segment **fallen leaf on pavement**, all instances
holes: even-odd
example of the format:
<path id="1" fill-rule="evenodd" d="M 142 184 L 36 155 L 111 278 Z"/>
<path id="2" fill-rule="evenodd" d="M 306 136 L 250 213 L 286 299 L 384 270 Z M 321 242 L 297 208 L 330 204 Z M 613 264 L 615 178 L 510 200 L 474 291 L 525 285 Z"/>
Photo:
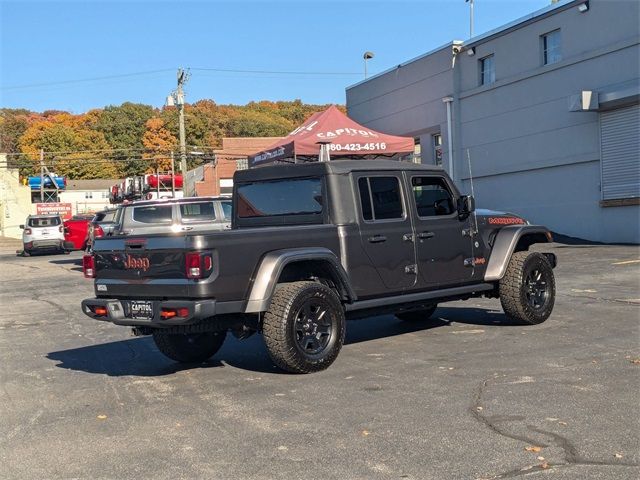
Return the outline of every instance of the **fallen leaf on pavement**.
<path id="1" fill-rule="evenodd" d="M 365 430 L 363 430 L 362 433 L 363 436 L 367 436 L 371 433 L 369 431 Z"/>
<path id="2" fill-rule="evenodd" d="M 636 365 L 640 365 L 640 358 L 638 358 L 630 360 L 631 363 Z"/>
<path id="3" fill-rule="evenodd" d="M 561 421 L 558 422 L 559 424 L 560 425 L 566 426 L 568 424 L 565 422 Z"/>
<path id="4" fill-rule="evenodd" d="M 107 418 L 107 415 L 101 414 L 97 416 L 98 419 L 103 420 Z"/>
<path id="5" fill-rule="evenodd" d="M 548 469 L 549 467 L 549 466 L 547 462 L 544 462 L 539 466 L 543 469 Z"/>
<path id="6" fill-rule="evenodd" d="M 524 448 L 526 449 L 525 450 L 530 452 L 534 452 L 536 453 L 541 451 L 541 447 L 535 446 L 528 446 Z"/>
<path id="7" fill-rule="evenodd" d="M 546 459 L 542 456 L 538 456 L 537 459 L 537 460 L 542 461 Z"/>
<path id="8" fill-rule="evenodd" d="M 623 456 L 623 455 L 619 453 L 615 453 L 614 456 L 616 458 L 622 458 Z"/>

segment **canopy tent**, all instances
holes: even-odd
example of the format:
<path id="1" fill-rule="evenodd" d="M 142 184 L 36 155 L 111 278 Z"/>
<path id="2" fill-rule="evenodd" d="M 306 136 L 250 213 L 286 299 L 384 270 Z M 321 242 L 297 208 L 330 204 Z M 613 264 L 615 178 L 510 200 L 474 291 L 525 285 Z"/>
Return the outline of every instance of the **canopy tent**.
<path id="1" fill-rule="evenodd" d="M 377 156 L 390 156 L 413 153 L 414 149 L 414 138 L 389 135 L 375 131 L 359 124 L 344 114 L 335 106 L 330 106 L 327 110 L 313 114 L 305 123 L 268 148 L 249 157 L 249 167 L 253 167 L 276 162 L 318 160 L 322 144 L 327 144 L 327 148 L 331 157 L 350 158 L 369 158 Z"/>

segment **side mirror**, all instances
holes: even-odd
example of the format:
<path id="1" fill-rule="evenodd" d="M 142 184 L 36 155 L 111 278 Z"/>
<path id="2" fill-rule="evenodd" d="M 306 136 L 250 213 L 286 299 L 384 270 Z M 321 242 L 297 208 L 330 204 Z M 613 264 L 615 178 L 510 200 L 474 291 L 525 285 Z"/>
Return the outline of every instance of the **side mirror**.
<path id="1" fill-rule="evenodd" d="M 19 225 L 19 227 L 20 229 L 24 229 L 26 227 L 24 226 L 26 225 L 23 224 Z"/>
<path id="2" fill-rule="evenodd" d="M 457 204 L 458 215 L 462 218 L 465 218 L 475 211 L 475 200 L 473 196 L 463 195 L 458 199 Z"/>

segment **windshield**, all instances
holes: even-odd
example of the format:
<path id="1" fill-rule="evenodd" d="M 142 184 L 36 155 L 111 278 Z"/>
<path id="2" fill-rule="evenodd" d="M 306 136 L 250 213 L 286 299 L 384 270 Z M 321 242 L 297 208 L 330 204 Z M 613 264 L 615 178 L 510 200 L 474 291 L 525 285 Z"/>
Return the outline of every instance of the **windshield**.
<path id="1" fill-rule="evenodd" d="M 29 227 L 46 227 L 57 226 L 62 223 L 60 217 L 34 217 L 30 218 L 28 223 Z"/>

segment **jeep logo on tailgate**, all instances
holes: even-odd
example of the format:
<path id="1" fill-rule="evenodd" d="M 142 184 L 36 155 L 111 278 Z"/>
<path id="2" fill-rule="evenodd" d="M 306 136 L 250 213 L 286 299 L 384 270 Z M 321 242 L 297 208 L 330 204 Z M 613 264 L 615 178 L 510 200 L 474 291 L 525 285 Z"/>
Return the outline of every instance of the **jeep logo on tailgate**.
<path id="1" fill-rule="evenodd" d="M 124 264 L 124 269 L 139 269 L 145 272 L 147 271 L 150 265 L 149 259 L 145 257 L 140 258 L 134 257 L 131 255 L 127 255 Z"/>

